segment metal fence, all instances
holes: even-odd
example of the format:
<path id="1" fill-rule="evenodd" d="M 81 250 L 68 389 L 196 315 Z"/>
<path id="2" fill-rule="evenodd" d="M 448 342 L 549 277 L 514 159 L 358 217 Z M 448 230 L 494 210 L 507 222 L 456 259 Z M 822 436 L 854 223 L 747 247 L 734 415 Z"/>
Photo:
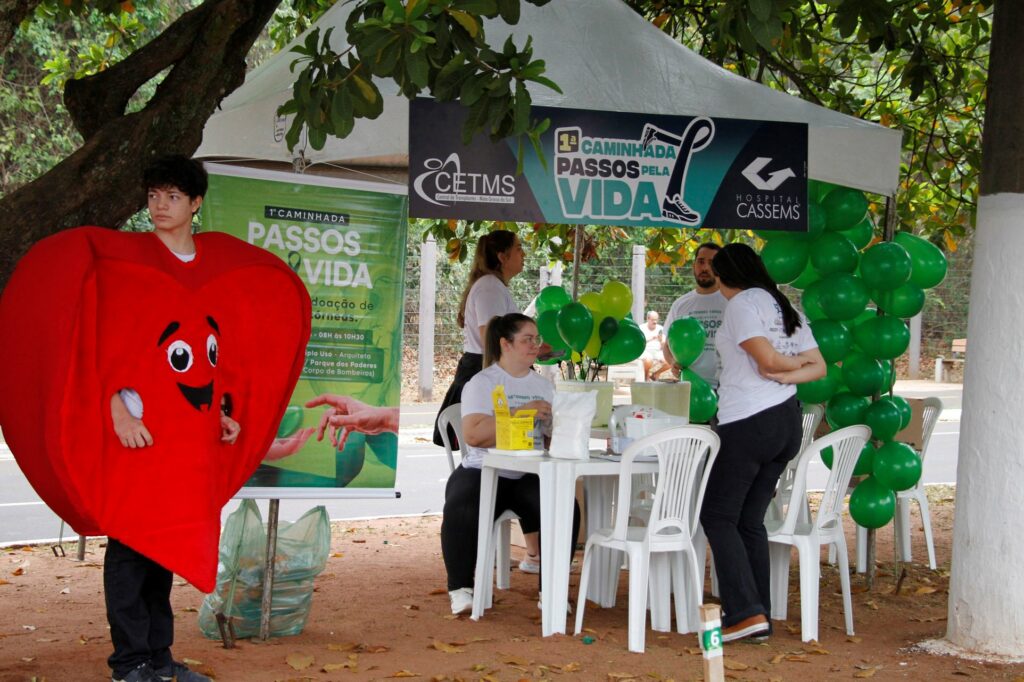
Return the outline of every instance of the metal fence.
<path id="1" fill-rule="evenodd" d="M 966 337 L 972 244 L 966 239 L 955 253 L 947 254 L 950 269 L 944 282 L 928 292 L 922 318 L 920 378 L 932 378 L 935 356 L 949 356 L 952 340 Z M 433 401 L 440 401 L 450 382 L 462 349 L 462 332 L 456 322 L 460 298 L 468 276 L 469 263 L 450 262 L 442 252 L 438 257 L 436 271 L 436 317 L 434 326 Z M 410 235 L 408 246 L 404 333 L 402 402 L 420 401 L 421 397 L 418 384 L 420 271 L 422 241 L 418 235 Z M 645 301 L 642 310 L 657 310 L 663 321 L 674 299 L 694 287 L 691 269 L 688 265 L 677 267 L 661 265 L 644 267 Z M 624 241 L 604 251 L 599 259 L 581 264 L 578 292 L 598 291 L 608 280 L 618 280 L 630 285 L 633 267 L 632 244 Z M 528 253 L 524 271 L 510 282 L 513 299 L 525 310 L 540 289 L 544 268 L 550 265 L 545 258 Z M 908 378 L 911 373 L 905 353 L 896 363 L 901 378 Z M 566 264 L 562 282 L 568 291 L 571 286 L 571 264 Z"/>

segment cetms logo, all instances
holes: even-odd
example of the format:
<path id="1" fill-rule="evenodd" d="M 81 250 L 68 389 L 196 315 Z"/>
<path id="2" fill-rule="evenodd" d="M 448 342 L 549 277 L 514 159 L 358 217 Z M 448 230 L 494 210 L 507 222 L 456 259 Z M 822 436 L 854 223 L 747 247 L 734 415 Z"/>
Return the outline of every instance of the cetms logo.
<path id="1" fill-rule="evenodd" d="M 507 174 L 492 174 L 463 171 L 459 153 L 452 152 L 443 162 L 440 158 L 428 158 L 423 162 L 424 172 L 417 175 L 413 183 L 414 192 L 426 202 L 439 206 L 448 206 L 460 202 L 466 203 L 511 204 L 515 202 L 515 176 Z"/>

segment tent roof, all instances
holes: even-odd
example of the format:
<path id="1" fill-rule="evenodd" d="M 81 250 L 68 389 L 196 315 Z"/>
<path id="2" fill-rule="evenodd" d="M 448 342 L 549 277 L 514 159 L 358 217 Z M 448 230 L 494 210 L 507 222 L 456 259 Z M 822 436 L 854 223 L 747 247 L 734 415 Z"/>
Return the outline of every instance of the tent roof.
<path id="1" fill-rule="evenodd" d="M 527 35 L 533 36 L 534 57 L 546 60 L 549 77 L 561 87 L 563 94 L 532 84 L 530 90 L 535 105 L 628 112 L 804 122 L 809 126 L 808 177 L 885 195 L 894 195 L 898 182 L 902 133 L 824 108 L 740 77 L 700 57 L 646 21 L 619 0 L 559 0 L 540 7 L 524 3 L 520 23 L 514 27 L 495 20 L 486 25 L 489 42 L 499 45 L 512 33 L 521 47 Z M 291 162 L 301 151 L 289 152 L 283 138 L 289 122 L 277 118 L 276 108 L 290 97 L 294 76 L 289 67 L 295 56 L 284 50 L 249 75 L 242 87 L 227 97 L 207 124 L 197 157 Z M 384 111 L 376 121 L 358 120 L 349 138 L 329 139 L 323 150 L 301 149 L 307 161 L 345 166 L 408 166 L 408 101 L 397 93 L 394 83 L 381 81 L 380 86 L 385 98 Z M 331 42 L 337 50 L 345 45 L 344 23 L 354 3 L 337 3 L 316 24 L 321 27 L 336 26 Z"/>

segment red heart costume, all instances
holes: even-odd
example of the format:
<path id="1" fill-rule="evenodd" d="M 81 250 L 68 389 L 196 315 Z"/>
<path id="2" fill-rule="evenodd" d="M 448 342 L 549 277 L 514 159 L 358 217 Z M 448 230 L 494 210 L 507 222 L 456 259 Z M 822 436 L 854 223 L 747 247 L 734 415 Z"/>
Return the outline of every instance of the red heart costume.
<path id="1" fill-rule="evenodd" d="M 60 232 L 36 244 L 19 263 L 0 299 L 0 355 L 7 362 L 0 376 L 0 424 L 19 465 L 41 498 L 80 534 L 112 536 L 209 593 L 215 584 L 221 509 L 257 467 L 269 447 L 302 368 L 310 329 L 310 299 L 302 282 L 278 257 L 224 233 L 195 234 L 196 258 L 183 264 L 154 234 L 131 234 L 91 226 Z M 132 449 L 122 446 L 112 428 L 110 398 L 122 388 L 137 390 L 144 404 L 143 421 L 155 441 L 151 447 Z M 234 445 L 220 443 L 220 404 L 225 395 L 242 432 Z"/>

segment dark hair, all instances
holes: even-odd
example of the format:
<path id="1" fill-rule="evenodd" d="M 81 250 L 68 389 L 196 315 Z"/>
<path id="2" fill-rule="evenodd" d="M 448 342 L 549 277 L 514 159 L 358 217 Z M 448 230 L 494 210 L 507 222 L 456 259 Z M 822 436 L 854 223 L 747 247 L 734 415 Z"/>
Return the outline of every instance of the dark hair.
<path id="1" fill-rule="evenodd" d="M 511 343 L 516 335 L 525 323 L 536 324 L 534 319 L 521 313 L 509 313 L 502 316 L 495 316 L 488 322 L 485 330 L 483 368 L 500 361 L 502 353 L 500 340 L 505 339 Z"/>
<path id="2" fill-rule="evenodd" d="M 713 242 L 704 242 L 699 245 L 699 246 L 693 251 L 695 259 L 700 250 L 706 248 L 715 251 L 716 253 L 721 250 L 721 246 Z"/>
<path id="3" fill-rule="evenodd" d="M 802 325 L 799 315 L 787 298 L 780 290 L 766 269 L 761 258 L 750 246 L 740 243 L 731 243 L 720 249 L 712 261 L 712 269 L 721 283 L 729 287 L 744 290 L 752 288 L 760 288 L 771 294 L 780 308 L 782 314 L 784 329 L 787 336 L 792 336 L 796 329 Z"/>
<path id="4" fill-rule="evenodd" d="M 158 158 L 143 171 L 143 189 L 147 192 L 152 189 L 160 189 L 173 187 L 183 191 L 191 200 L 200 197 L 204 197 L 208 187 L 208 175 L 200 162 L 181 155 L 169 155 Z"/>
<path id="5" fill-rule="evenodd" d="M 496 276 L 507 284 L 501 274 L 501 262 L 498 254 L 507 252 L 515 244 L 516 234 L 506 230 L 495 230 L 481 236 L 478 241 L 468 281 L 466 286 L 462 293 L 457 318 L 457 322 L 460 328 L 465 327 L 465 308 L 470 290 L 477 280 L 486 275 L 491 274 Z"/>

